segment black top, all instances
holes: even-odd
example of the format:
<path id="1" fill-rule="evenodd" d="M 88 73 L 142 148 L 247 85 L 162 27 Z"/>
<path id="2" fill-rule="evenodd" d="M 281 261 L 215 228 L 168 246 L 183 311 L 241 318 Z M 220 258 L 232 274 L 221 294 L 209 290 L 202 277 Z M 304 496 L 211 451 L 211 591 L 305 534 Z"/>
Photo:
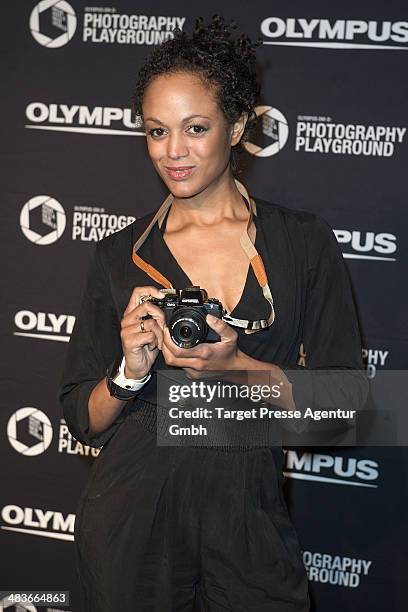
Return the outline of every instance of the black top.
<path id="1" fill-rule="evenodd" d="M 275 320 L 269 328 L 252 334 L 245 334 L 243 329 L 237 328 L 239 348 L 255 359 L 279 365 L 287 371 L 305 368 L 297 365 L 300 345 L 303 341 L 306 357 L 306 368 L 312 375 L 313 370 L 335 368 L 357 371 L 363 369 L 361 339 L 346 265 L 332 229 L 322 217 L 313 213 L 294 210 L 255 198 L 257 214 L 254 218 L 256 226 L 256 247 L 263 260 L 274 300 Z M 121 353 L 120 322 L 134 287 L 146 285 L 161 287 L 132 262 L 132 247 L 155 213 L 150 213 L 116 233 L 106 237 L 96 244 L 90 266 L 79 313 L 71 336 L 59 390 L 59 398 L 67 425 L 72 435 L 82 443 L 97 447 L 106 443 L 129 413 L 145 401 L 154 403 L 156 388 L 155 370 L 167 367 L 160 352 L 153 368 L 153 376 L 143 388 L 137 399 L 128 402 L 120 415 L 107 430 L 93 437 L 89 437 L 88 400 L 92 390 L 105 375 L 107 366 Z M 163 239 L 164 223 L 161 230 L 156 223 L 139 252 L 141 257 L 156 267 L 178 289 L 192 284 L 173 256 Z M 250 265 L 241 300 L 230 314 L 241 319 L 268 318 L 270 309 Z M 357 375 L 358 394 L 354 388 L 346 402 L 350 409 L 365 392 L 366 378 Z M 295 384 L 293 392 L 296 405 L 302 400 Z M 193 256 L 205 258 L 205 253 L 196 252 Z"/>

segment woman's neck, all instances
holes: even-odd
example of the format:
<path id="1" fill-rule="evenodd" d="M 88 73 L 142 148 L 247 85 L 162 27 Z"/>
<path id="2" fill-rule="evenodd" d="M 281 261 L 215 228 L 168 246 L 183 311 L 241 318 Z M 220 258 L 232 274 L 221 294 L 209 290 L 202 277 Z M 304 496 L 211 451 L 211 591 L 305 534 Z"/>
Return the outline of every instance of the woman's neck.
<path id="1" fill-rule="evenodd" d="M 169 214 L 172 218 L 172 226 L 183 226 L 192 224 L 199 226 L 215 226 L 224 220 L 235 221 L 242 221 L 247 219 L 248 215 L 247 208 L 239 191 L 235 183 L 232 173 L 229 168 L 222 175 L 201 192 L 190 198 L 175 198 L 172 205 L 172 209 Z"/>

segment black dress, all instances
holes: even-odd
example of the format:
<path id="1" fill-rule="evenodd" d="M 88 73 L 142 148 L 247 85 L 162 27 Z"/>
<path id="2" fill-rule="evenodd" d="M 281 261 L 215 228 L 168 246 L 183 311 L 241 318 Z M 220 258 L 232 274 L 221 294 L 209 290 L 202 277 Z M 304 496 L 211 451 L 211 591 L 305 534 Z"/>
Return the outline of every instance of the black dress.
<path id="1" fill-rule="evenodd" d="M 308 583 L 297 536 L 289 516 L 283 493 L 283 453 L 280 447 L 248 448 L 215 447 L 211 448 L 158 446 L 156 442 L 155 417 L 156 370 L 166 367 L 159 352 L 150 380 L 136 399 L 127 403 L 119 417 L 100 435 L 90 437 L 87 406 L 91 391 L 104 375 L 109 364 L 121 353 L 120 322 L 134 286 L 158 285 L 132 262 L 132 246 L 152 218 L 153 212 L 96 244 L 79 313 L 72 334 L 58 394 L 69 430 L 81 443 L 102 448 L 91 469 L 89 480 L 80 498 L 76 514 L 75 535 L 83 612 L 191 612 L 196 591 L 203 609 L 212 612 L 305 612 L 309 611 Z M 256 359 L 296 370 L 301 341 L 305 348 L 307 369 L 336 368 L 362 370 L 360 335 L 346 266 L 331 228 L 320 216 L 287 208 L 256 199 L 256 246 L 263 259 L 274 299 L 276 318 L 270 329 L 248 335 L 238 328 L 239 349 Z M 139 253 L 180 289 L 191 284 L 163 240 L 163 228 L 156 224 Z M 250 266 L 243 293 L 231 315 L 245 319 L 267 318 L 270 310 Z M 206 253 L 193 253 L 204 258 Z"/>

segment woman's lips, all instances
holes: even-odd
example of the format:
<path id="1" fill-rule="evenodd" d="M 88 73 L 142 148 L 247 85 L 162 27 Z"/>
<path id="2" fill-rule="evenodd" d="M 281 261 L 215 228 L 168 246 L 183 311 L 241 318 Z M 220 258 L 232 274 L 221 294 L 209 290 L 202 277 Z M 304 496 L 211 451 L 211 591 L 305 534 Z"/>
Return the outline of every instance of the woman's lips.
<path id="1" fill-rule="evenodd" d="M 183 180 L 187 178 L 192 174 L 194 167 L 192 166 L 181 166 L 179 167 L 165 167 L 166 173 L 174 180 Z"/>

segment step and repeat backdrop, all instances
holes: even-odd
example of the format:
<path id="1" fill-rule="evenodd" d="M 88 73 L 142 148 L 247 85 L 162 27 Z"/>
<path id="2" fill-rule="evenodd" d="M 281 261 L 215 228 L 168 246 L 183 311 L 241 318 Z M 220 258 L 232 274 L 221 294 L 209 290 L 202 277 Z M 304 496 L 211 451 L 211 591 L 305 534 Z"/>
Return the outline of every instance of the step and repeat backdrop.
<path id="1" fill-rule="evenodd" d="M 129 106 L 138 68 L 154 46 L 171 37 L 173 28 L 190 29 L 196 17 L 221 13 L 254 38 L 263 39 L 258 54 L 264 89 L 257 110 L 259 125 L 245 152 L 245 169 L 240 178 L 254 195 L 280 205 L 319 213 L 330 223 L 341 247 L 351 277 L 363 336 L 363 358 L 370 380 L 386 369 L 405 369 L 407 364 L 407 192 L 408 11 L 400 1 L 349 2 L 254 0 L 249 4 L 209 1 L 199 6 L 182 2 L 103 0 L 96 7 L 79 0 L 12 1 L 2 2 L 3 35 L 1 179 L 2 274 L 4 304 L 1 311 L 2 376 L 0 442 L 2 477 L 0 500 L 1 571 L 0 590 L 70 590 L 70 611 L 80 611 L 73 534 L 76 504 L 98 450 L 82 445 L 70 436 L 57 401 L 58 384 L 94 243 L 159 206 L 166 194 L 147 156 L 144 133 L 135 124 Z M 361 447 L 286 449 L 285 489 L 292 517 L 298 531 L 310 583 L 313 612 L 401 612 L 407 609 L 406 576 L 408 448 L 404 447 Z M 48 604 L 48 611 L 62 609 L 56 602 Z"/>

